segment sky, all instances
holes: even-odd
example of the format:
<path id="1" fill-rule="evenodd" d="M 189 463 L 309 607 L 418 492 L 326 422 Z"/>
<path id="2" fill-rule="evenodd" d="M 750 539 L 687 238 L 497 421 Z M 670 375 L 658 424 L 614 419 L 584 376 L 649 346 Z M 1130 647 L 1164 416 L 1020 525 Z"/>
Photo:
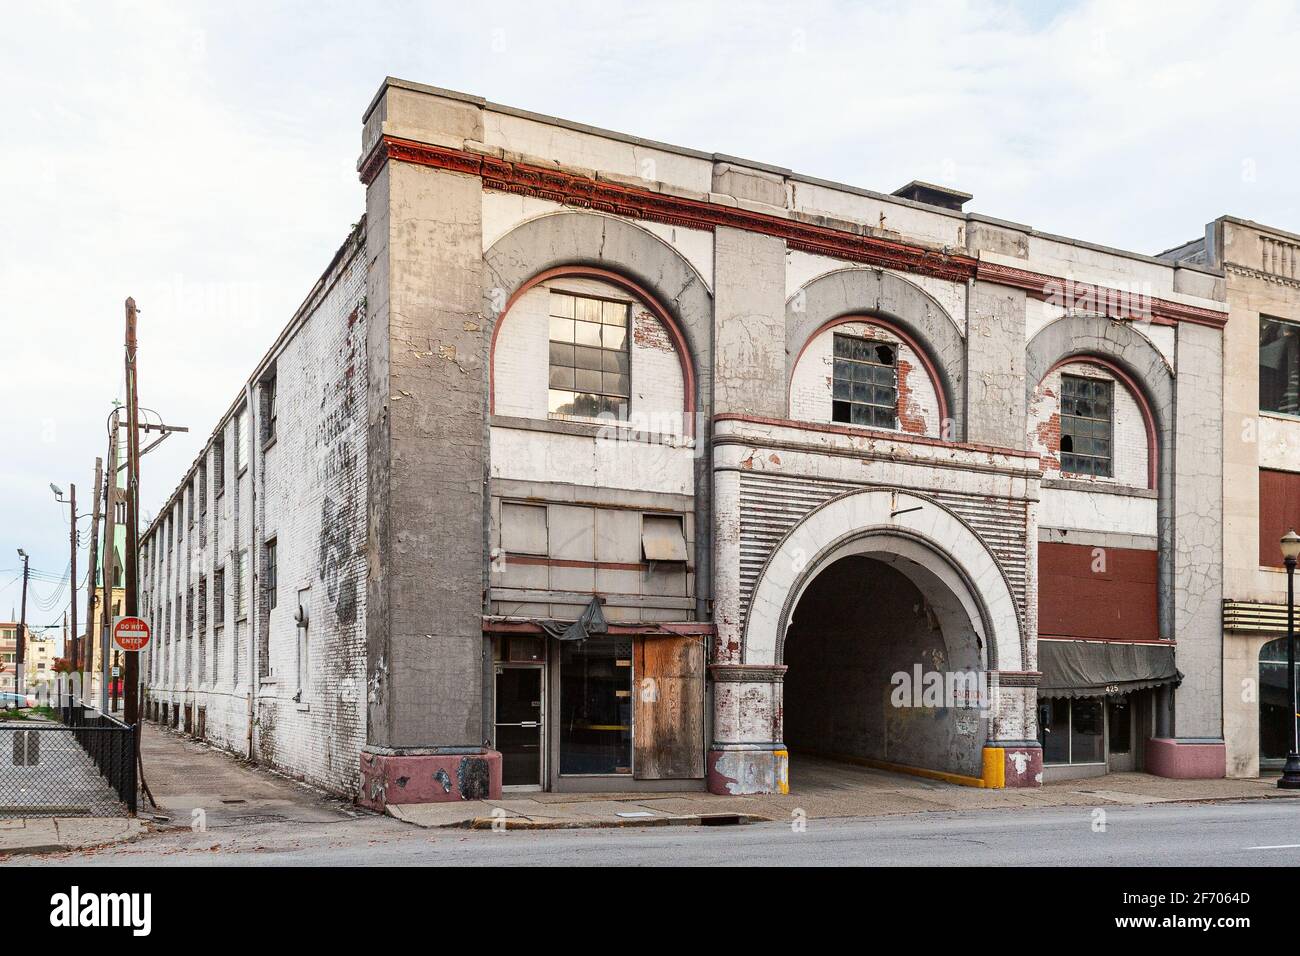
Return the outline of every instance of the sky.
<path id="1" fill-rule="evenodd" d="M 68 513 L 48 487 L 77 485 L 81 505 L 88 504 L 95 458 L 107 451 L 106 419 L 123 392 L 123 301 L 133 295 L 140 307 L 140 403 L 191 432 L 172 436 L 142 460 L 142 512 L 150 518 L 167 498 L 250 373 L 365 209 L 356 169 L 363 111 L 387 74 L 467 92 L 501 103 L 697 149 L 732 154 L 887 193 L 914 178 L 941 183 L 975 194 L 967 209 L 1081 239 L 1152 254 L 1201 235 L 1207 222 L 1225 213 L 1300 232 L 1300 121 L 1300 7 L 1291 3 L 992 2 L 945 0 L 888 3 L 804 2 L 511 3 L 4 3 L 0 55 L 0 209 L 5 227 L 0 232 L 0 620 L 19 606 L 19 547 L 49 579 L 63 575 L 69 563 Z M 43 579 L 32 583 L 27 618 L 38 627 L 60 621 L 68 590 Z"/>

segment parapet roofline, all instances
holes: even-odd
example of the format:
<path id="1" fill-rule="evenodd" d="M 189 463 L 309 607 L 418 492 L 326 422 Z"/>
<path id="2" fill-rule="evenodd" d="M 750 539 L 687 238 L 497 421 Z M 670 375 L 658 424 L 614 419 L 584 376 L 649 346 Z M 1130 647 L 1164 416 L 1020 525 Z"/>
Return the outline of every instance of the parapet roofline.
<path id="1" fill-rule="evenodd" d="M 1221 271 L 1200 264 L 1173 262 L 1147 254 L 1042 231 L 1031 226 L 975 212 L 924 203 L 896 193 L 890 194 L 796 172 L 788 168 L 717 152 L 708 152 L 680 146 L 489 101 L 484 97 L 387 75 L 362 115 L 362 124 L 366 124 L 388 88 L 409 90 L 474 105 L 485 110 L 690 158 L 717 163 L 728 163 L 782 176 L 794 182 L 822 187 L 872 199 L 896 204 L 964 221 L 981 221 L 1023 232 L 1029 236 L 1168 268 L 1181 268 L 1217 276 L 1222 275 Z M 971 199 L 973 195 L 914 180 L 909 186 L 916 184 Z"/>

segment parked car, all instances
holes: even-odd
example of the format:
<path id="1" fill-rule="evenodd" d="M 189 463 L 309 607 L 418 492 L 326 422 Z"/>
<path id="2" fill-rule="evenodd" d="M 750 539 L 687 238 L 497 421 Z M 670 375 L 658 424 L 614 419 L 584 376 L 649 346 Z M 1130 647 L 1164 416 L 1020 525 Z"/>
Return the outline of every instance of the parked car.
<path id="1" fill-rule="evenodd" d="M 10 692 L 4 692 L 0 694 L 0 709 L 15 709 L 31 707 L 35 705 L 34 695 L 26 695 Z"/>

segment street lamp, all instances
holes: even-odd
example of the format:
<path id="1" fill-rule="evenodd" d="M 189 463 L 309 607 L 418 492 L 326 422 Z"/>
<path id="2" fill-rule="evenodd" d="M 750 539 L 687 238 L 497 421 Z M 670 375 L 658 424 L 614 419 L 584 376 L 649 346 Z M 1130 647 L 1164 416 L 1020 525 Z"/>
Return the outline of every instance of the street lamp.
<path id="1" fill-rule="evenodd" d="M 1291 743 L 1282 775 L 1278 781 L 1277 787 L 1285 789 L 1300 789 L 1300 719 L 1297 715 L 1295 656 L 1294 597 L 1294 575 L 1300 551 L 1300 536 L 1292 529 L 1280 539 L 1280 546 L 1287 573 L 1288 592 L 1287 607 L 1287 701 L 1289 713 Z"/>

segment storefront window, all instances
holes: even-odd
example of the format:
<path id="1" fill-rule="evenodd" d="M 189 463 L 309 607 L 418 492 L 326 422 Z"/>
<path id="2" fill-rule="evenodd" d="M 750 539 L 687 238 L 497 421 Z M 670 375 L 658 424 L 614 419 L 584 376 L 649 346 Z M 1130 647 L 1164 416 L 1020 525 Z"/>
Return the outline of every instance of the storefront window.
<path id="1" fill-rule="evenodd" d="M 632 639 L 593 638 L 585 641 L 562 642 L 560 654 L 560 773 L 565 774 L 630 774 L 632 741 Z"/>
<path id="2" fill-rule="evenodd" d="M 1039 739 L 1043 749 L 1044 764 L 1098 763 L 1103 761 L 1103 749 L 1105 712 L 1101 698 L 1047 698 L 1039 701 Z"/>
<path id="3" fill-rule="evenodd" d="M 1287 642 L 1284 637 L 1266 643 L 1260 652 L 1259 667 L 1260 672 L 1259 705 L 1260 761 L 1284 761 L 1290 749 L 1293 739 L 1293 729 L 1287 704 L 1288 685 L 1287 676 Z M 1296 669 L 1300 673 L 1300 663 Z"/>

